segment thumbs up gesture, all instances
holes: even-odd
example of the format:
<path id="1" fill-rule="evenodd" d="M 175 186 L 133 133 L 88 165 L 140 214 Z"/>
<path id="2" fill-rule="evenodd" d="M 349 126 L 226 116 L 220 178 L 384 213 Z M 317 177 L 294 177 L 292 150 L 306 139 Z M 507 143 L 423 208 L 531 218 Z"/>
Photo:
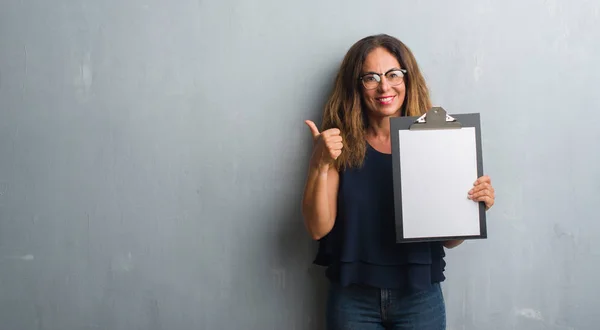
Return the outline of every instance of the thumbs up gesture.
<path id="1" fill-rule="evenodd" d="M 314 122 L 307 120 L 305 122 L 309 128 L 313 137 L 314 146 L 313 147 L 313 153 L 311 159 L 311 165 L 320 168 L 327 168 L 341 155 L 343 146 L 341 132 L 338 128 L 333 128 L 320 132 L 314 123 Z"/>

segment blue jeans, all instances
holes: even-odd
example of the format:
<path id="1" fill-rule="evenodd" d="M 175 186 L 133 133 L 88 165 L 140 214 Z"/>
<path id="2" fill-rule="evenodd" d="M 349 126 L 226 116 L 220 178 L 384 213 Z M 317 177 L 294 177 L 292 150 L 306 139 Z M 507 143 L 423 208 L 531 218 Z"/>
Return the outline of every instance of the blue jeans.
<path id="1" fill-rule="evenodd" d="M 444 300 L 440 284 L 436 284 L 429 290 L 402 296 L 398 290 L 388 289 L 381 289 L 370 287 L 353 285 L 348 287 L 344 287 L 332 281 L 329 291 L 326 318 L 328 330 L 356 329 L 365 330 L 377 329 L 402 330 L 408 329 L 429 330 L 444 330 L 446 326 L 446 314 Z"/>

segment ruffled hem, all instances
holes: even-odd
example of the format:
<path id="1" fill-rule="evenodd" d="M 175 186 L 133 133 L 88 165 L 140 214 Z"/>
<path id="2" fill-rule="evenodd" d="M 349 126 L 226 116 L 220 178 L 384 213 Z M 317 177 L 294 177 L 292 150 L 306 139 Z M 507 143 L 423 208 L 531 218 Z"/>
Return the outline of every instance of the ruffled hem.
<path id="1" fill-rule="evenodd" d="M 327 267 L 326 273 L 328 278 L 344 286 L 352 284 L 364 285 L 381 288 L 398 289 L 408 292 L 415 292 L 429 288 L 431 284 L 444 281 L 445 259 L 445 252 L 441 243 L 432 242 L 427 248 L 411 249 L 413 253 L 397 256 L 382 263 L 380 258 L 360 258 L 356 255 L 346 253 L 346 257 L 339 257 L 337 253 L 330 250 L 331 245 L 321 243 L 319 250 L 313 263 L 317 265 Z"/>

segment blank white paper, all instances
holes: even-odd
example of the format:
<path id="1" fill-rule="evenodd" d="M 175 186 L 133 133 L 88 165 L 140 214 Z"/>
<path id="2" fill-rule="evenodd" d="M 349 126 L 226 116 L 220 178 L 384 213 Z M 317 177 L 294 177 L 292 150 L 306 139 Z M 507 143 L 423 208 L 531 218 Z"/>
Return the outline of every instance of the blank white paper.
<path id="1" fill-rule="evenodd" d="M 475 235 L 480 235 L 479 214 L 479 204 L 467 198 L 469 191 L 478 177 L 477 168 L 476 141 L 475 128 L 466 127 L 459 129 L 427 130 L 399 130 L 399 138 L 403 224 L 403 230 L 404 238 L 422 238 Z"/>

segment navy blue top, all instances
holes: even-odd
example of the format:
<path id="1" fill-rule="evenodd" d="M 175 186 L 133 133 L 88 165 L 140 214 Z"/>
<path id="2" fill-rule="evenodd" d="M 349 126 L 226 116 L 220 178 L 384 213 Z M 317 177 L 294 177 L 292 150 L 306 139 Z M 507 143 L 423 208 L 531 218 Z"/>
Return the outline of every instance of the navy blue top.
<path id="1" fill-rule="evenodd" d="M 400 289 L 410 292 L 426 289 L 433 283 L 444 281 L 445 252 L 441 242 L 395 243 L 395 225 L 393 183 L 392 155 L 379 152 L 367 143 L 367 150 L 363 167 L 344 170 L 340 172 L 337 211 L 337 215 L 333 229 L 319 241 L 319 248 L 314 264 L 327 266 L 327 277 L 345 286 L 353 283 L 381 288 Z"/>

